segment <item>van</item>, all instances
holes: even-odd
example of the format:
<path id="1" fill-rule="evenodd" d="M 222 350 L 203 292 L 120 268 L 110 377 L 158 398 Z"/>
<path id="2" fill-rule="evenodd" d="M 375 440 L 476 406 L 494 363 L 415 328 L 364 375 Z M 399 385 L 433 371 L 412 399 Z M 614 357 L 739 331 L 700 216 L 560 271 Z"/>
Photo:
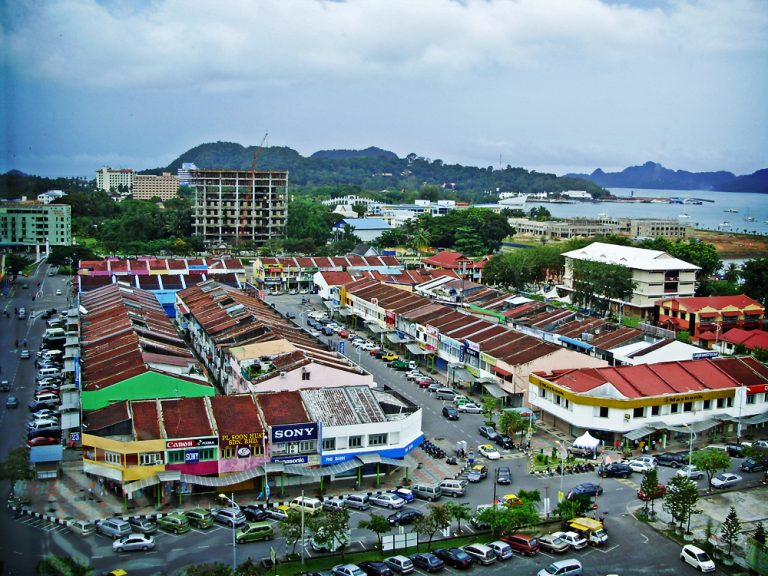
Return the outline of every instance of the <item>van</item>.
<path id="1" fill-rule="evenodd" d="M 537 576 L 580 576 L 582 573 L 582 565 L 577 559 L 567 559 L 554 562 L 545 568 L 539 571 Z"/>
<path id="2" fill-rule="evenodd" d="M 306 514 L 314 515 L 316 513 L 322 511 L 322 501 L 316 498 L 298 496 L 289 503 L 290 508 L 299 510 L 303 509 Z"/>
<path id="3" fill-rule="evenodd" d="M 487 544 L 494 551 L 498 560 L 507 560 L 513 556 L 513 552 L 511 546 L 501 541 L 494 541 Z"/>
<path id="4" fill-rule="evenodd" d="M 410 489 L 416 498 L 424 499 L 431 502 L 439 499 L 442 495 L 442 488 L 438 485 L 417 484 L 411 486 Z"/>
<path id="5" fill-rule="evenodd" d="M 49 393 L 44 393 L 36 396 L 35 401 L 39 403 L 51 404 L 61 402 L 57 394 Z"/>
<path id="6" fill-rule="evenodd" d="M 478 543 L 463 546 L 463 550 L 472 557 L 474 561 L 482 565 L 487 565 L 496 561 L 496 554 L 492 548 L 484 544 Z"/>
<path id="7" fill-rule="evenodd" d="M 368 495 L 364 494 L 353 494 L 345 497 L 345 502 L 347 507 L 356 509 L 357 510 L 366 510 L 370 508 L 370 504 Z"/>
<path id="8" fill-rule="evenodd" d="M 96 531 L 101 533 L 114 539 L 117 539 L 132 533 L 131 525 L 127 521 L 120 518 L 108 518 L 108 519 L 97 521 L 95 524 Z"/>
<path id="9" fill-rule="evenodd" d="M 45 430 L 50 430 L 59 429 L 59 422 L 56 420 L 47 418 L 45 419 L 35 419 L 28 423 L 28 429 L 33 431 L 33 429 L 42 431 Z"/>
<path id="10" fill-rule="evenodd" d="M 37 380 L 45 378 L 56 377 L 61 377 L 61 372 L 56 368 L 48 367 L 50 368 L 41 368 L 38 372 Z"/>
<path id="11" fill-rule="evenodd" d="M 511 535 L 503 536 L 499 539 L 511 547 L 513 551 L 530 556 L 537 554 L 540 550 L 540 546 L 536 537 L 521 533 L 517 533 Z"/>
<path id="12" fill-rule="evenodd" d="M 271 540 L 274 536 L 274 530 L 269 522 L 255 522 L 246 524 L 237 530 L 235 538 L 236 542 L 241 544 L 245 542 L 251 542 L 261 540 Z"/>
<path id="13" fill-rule="evenodd" d="M 691 544 L 683 545 L 680 556 L 680 559 L 684 562 L 694 567 L 701 572 L 714 572 L 716 568 L 715 564 L 706 552 L 700 548 Z"/>
<path id="14" fill-rule="evenodd" d="M 463 480 L 445 479 L 439 485 L 440 488 L 443 494 L 454 497 L 464 496 L 466 492 L 467 481 Z"/>
<path id="15" fill-rule="evenodd" d="M 384 562 L 391 570 L 400 574 L 407 574 L 413 572 L 414 568 L 412 561 L 408 557 L 401 555 L 398 555 L 385 558 Z"/>
<path id="16" fill-rule="evenodd" d="M 608 536 L 601 521 L 590 518 L 578 517 L 570 520 L 567 524 L 568 528 L 576 532 L 586 539 L 588 543 L 594 546 L 601 546 L 608 540 Z"/>
<path id="17" fill-rule="evenodd" d="M 457 395 L 455 391 L 449 388 L 438 388 L 435 392 L 435 398 L 442 400 L 448 400 L 453 401 Z"/>
<path id="18" fill-rule="evenodd" d="M 172 513 L 158 518 L 157 522 L 157 526 L 167 531 L 179 534 L 185 533 L 190 531 L 190 523 L 188 519 L 184 514 L 178 513 Z"/>
<path id="19" fill-rule="evenodd" d="M 66 331 L 62 328 L 50 328 L 46 329 L 43 335 L 43 339 L 46 340 L 62 338 L 66 338 Z"/>
<path id="20" fill-rule="evenodd" d="M 54 349 L 55 350 L 44 350 L 40 355 L 41 359 L 54 360 L 60 361 L 63 357 L 63 351 Z"/>
<path id="21" fill-rule="evenodd" d="M 187 511 L 184 513 L 191 525 L 201 529 L 206 529 L 212 527 L 214 522 L 213 516 L 207 509 L 197 507 Z"/>

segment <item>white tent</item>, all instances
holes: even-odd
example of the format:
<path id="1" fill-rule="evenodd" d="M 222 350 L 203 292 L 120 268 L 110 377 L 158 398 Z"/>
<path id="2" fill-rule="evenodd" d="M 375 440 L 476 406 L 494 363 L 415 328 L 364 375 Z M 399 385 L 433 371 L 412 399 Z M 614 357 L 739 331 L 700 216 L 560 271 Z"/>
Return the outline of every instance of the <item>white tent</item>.
<path id="1" fill-rule="evenodd" d="M 592 437 L 587 430 L 584 434 L 573 441 L 573 446 L 577 448 L 588 449 L 596 451 L 600 444 L 600 440 Z"/>

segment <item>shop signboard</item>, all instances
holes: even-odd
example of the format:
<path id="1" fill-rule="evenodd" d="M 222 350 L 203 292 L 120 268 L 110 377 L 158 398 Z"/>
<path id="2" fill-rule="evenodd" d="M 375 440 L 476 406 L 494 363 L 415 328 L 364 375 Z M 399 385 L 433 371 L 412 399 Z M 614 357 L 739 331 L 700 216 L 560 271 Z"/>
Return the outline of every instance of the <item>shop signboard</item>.
<path id="1" fill-rule="evenodd" d="M 166 440 L 166 450 L 191 449 L 197 448 L 216 447 L 218 446 L 218 438 L 192 438 L 194 439 L 174 440 Z"/>
<path id="2" fill-rule="evenodd" d="M 275 425 L 270 427 L 271 433 L 271 443 L 276 444 L 316 440 L 319 438 L 319 428 L 318 423 L 314 422 L 283 425 Z"/>
<path id="3" fill-rule="evenodd" d="M 304 455 L 294 455 L 290 456 L 284 456 L 272 457 L 272 462 L 280 462 L 284 464 L 306 464 L 308 461 L 308 456 Z"/>

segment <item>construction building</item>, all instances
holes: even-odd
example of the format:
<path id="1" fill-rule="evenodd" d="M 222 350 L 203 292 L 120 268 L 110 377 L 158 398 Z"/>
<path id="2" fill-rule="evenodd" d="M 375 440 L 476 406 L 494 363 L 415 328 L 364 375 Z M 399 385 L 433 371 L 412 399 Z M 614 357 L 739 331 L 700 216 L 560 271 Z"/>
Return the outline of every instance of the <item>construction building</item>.
<path id="1" fill-rule="evenodd" d="M 141 175 L 137 174 L 133 176 L 133 199 L 140 200 L 149 200 L 155 197 L 165 200 L 173 198 L 178 195 L 179 183 L 179 177 L 165 171 L 161 176 L 153 175 Z"/>
<path id="2" fill-rule="evenodd" d="M 190 170 L 190 182 L 195 191 L 193 218 L 194 233 L 201 236 L 207 245 L 232 244 L 239 241 L 252 241 L 258 247 L 270 240 L 284 238 L 287 219 L 287 193 L 288 171 L 259 171 L 215 169 Z"/>
<path id="3" fill-rule="evenodd" d="M 40 202 L 10 202 L 0 205 L 0 244 L 7 245 L 39 246 L 50 245 L 68 246 L 72 244 L 71 227 L 71 206 L 63 204 L 47 204 Z"/>

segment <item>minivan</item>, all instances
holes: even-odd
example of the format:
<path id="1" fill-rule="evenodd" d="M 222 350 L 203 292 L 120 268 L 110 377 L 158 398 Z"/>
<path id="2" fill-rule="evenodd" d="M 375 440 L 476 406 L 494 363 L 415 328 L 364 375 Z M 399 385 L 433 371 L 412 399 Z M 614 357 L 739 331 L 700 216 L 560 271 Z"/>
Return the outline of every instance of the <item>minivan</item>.
<path id="1" fill-rule="evenodd" d="M 519 553 L 532 556 L 538 553 L 540 549 L 538 541 L 535 537 L 525 534 L 518 533 L 501 537 L 500 540 L 510 545 L 513 550 Z"/>
<path id="2" fill-rule="evenodd" d="M 247 523 L 237 530 L 235 539 L 237 543 L 250 542 L 260 540 L 271 540 L 274 536 L 274 532 L 271 523 L 262 521 L 264 522 L 259 522 Z"/>
<path id="3" fill-rule="evenodd" d="M 183 514 L 175 513 L 160 517 L 157 521 L 158 527 L 173 533 L 179 534 L 188 532 L 190 529 L 190 524 L 188 518 Z"/>
<path id="4" fill-rule="evenodd" d="M 60 371 L 56 368 L 43 368 L 38 371 L 38 379 L 41 379 L 49 377 L 58 377 L 61 375 Z"/>
<path id="5" fill-rule="evenodd" d="M 117 539 L 132 533 L 131 525 L 127 521 L 120 518 L 109 518 L 104 520 L 100 520 L 95 523 L 96 531 L 101 533 L 114 539 Z"/>
<path id="6" fill-rule="evenodd" d="M 554 562 L 545 568 L 539 571 L 537 576 L 580 576 L 582 573 L 582 565 L 577 559 L 567 559 Z"/>
<path id="7" fill-rule="evenodd" d="M 498 560 L 506 560 L 512 557 L 513 554 L 512 549 L 509 544 L 501 541 L 494 541 L 487 544 L 494 551 Z"/>
<path id="8" fill-rule="evenodd" d="M 439 483 L 439 486 L 443 494 L 454 497 L 464 496 L 466 490 L 467 482 L 463 480 L 446 479 Z"/>
<path id="9" fill-rule="evenodd" d="M 478 563 L 482 565 L 487 565 L 496 561 L 496 553 L 492 548 L 484 544 L 476 543 L 464 546 L 463 550 L 473 558 Z"/>
<path id="10" fill-rule="evenodd" d="M 408 557 L 401 555 L 398 555 L 385 558 L 384 563 L 392 570 L 400 574 L 407 574 L 413 572 L 414 568 L 412 561 Z"/>
<path id="11" fill-rule="evenodd" d="M 59 403 L 60 400 L 57 394 L 49 393 L 43 393 L 35 396 L 35 401 L 39 403 L 45 403 L 50 404 L 55 403 Z"/>
<path id="12" fill-rule="evenodd" d="M 353 495 L 348 495 L 345 499 L 346 506 L 359 510 L 365 510 L 370 508 L 370 504 L 368 495 L 364 494 L 351 494 Z"/>
<path id="13" fill-rule="evenodd" d="M 457 395 L 455 391 L 449 388 L 438 388 L 435 392 L 435 398 L 442 400 L 449 400 L 453 401 Z"/>
<path id="14" fill-rule="evenodd" d="M 293 499 L 289 504 L 290 508 L 300 510 L 303 508 L 305 514 L 313 515 L 322 510 L 322 503 L 319 499 L 299 496 Z"/>
<path id="15" fill-rule="evenodd" d="M 415 497 L 429 501 L 438 500 L 442 495 L 441 487 L 438 485 L 417 484 L 411 486 L 410 489 Z"/>

